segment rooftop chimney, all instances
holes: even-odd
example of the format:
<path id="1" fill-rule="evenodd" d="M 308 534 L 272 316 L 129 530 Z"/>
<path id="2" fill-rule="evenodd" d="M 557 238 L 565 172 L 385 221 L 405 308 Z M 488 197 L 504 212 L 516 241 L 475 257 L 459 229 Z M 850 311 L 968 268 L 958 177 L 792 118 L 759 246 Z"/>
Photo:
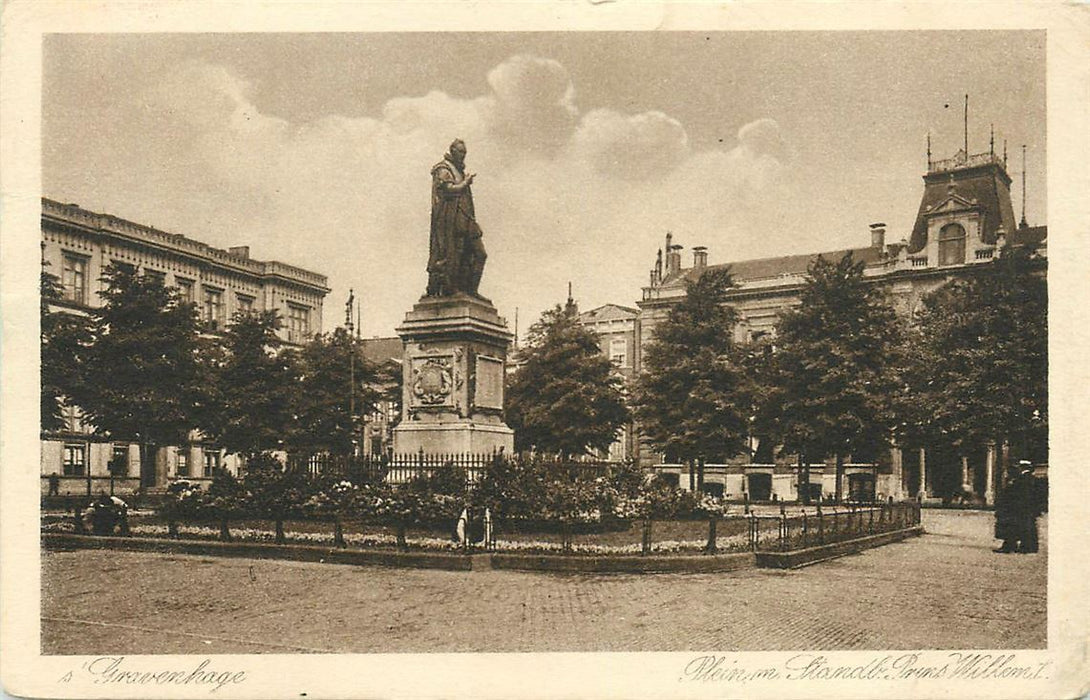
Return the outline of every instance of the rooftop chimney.
<path id="1" fill-rule="evenodd" d="M 697 269 L 702 269 L 706 267 L 707 263 L 707 248 L 704 246 L 695 246 L 693 249 L 693 266 Z"/>
<path id="2" fill-rule="evenodd" d="M 870 225 L 871 241 L 871 247 L 880 249 L 885 247 L 885 223 L 874 223 Z"/>
<path id="3" fill-rule="evenodd" d="M 249 246 L 235 246 L 228 249 L 229 253 L 236 256 L 247 259 L 249 258 Z"/>
<path id="4" fill-rule="evenodd" d="M 677 244 L 673 244 L 668 247 L 666 258 L 666 275 L 669 276 L 680 271 L 681 267 L 681 256 L 680 251 L 683 246 Z"/>

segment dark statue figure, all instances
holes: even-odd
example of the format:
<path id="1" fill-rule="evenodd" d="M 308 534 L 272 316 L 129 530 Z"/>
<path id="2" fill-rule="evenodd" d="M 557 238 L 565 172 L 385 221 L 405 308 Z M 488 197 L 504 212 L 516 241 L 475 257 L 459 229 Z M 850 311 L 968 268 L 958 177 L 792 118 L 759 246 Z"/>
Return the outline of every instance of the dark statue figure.
<path id="1" fill-rule="evenodd" d="M 483 271 L 486 255 L 482 241 L 482 231 L 475 219 L 471 187 L 475 174 L 465 174 L 465 156 L 467 152 L 464 142 L 455 139 L 443 160 L 432 168 L 432 204 L 427 296 L 448 296 L 461 292 L 476 295 Z"/>

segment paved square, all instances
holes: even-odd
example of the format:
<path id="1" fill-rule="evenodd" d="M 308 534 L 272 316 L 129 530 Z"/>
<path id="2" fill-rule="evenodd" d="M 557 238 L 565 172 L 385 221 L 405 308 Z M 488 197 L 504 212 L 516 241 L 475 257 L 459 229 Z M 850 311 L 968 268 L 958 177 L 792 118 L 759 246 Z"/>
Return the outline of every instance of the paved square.
<path id="1" fill-rule="evenodd" d="M 924 510 L 925 536 L 794 571 L 752 570 L 723 574 L 559 575 L 501 571 L 451 572 L 87 550 L 43 553 L 42 651 L 47 654 L 166 653 L 641 651 L 962 648 L 1043 648 L 1046 644 L 1047 518 L 1041 520 L 1042 552 L 1036 555 L 992 554 L 991 513 Z"/>

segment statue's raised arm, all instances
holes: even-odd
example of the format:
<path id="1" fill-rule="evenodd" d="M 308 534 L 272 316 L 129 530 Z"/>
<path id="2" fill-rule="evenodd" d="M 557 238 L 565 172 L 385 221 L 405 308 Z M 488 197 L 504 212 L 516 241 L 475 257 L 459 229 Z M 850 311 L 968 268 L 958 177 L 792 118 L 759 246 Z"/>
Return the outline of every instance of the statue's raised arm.
<path id="1" fill-rule="evenodd" d="M 465 173 L 465 157 L 467 152 L 464 142 L 455 139 L 443 160 L 432 168 L 432 201 L 427 296 L 447 296 L 461 292 L 477 295 L 486 256 L 482 240 L 482 230 L 476 222 L 471 187 L 475 175 Z"/>

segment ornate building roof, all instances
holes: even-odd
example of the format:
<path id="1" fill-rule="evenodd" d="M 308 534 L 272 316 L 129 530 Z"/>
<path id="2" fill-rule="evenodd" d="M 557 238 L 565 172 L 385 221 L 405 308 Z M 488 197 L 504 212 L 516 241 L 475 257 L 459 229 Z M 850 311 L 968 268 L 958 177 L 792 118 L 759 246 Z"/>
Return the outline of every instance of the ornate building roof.
<path id="1" fill-rule="evenodd" d="M 1002 228 L 1009 236 L 1017 227 L 1010 196 L 1011 179 L 1005 170 L 1005 161 L 993 153 L 978 154 L 967 157 L 964 151 L 959 151 L 953 158 L 932 162 L 924 176 L 925 188 L 908 246 L 908 253 L 915 253 L 926 247 L 928 234 L 927 217 L 955 196 L 960 203 L 979 210 L 982 218 L 981 240 L 988 245 L 996 243 L 996 232 Z"/>

